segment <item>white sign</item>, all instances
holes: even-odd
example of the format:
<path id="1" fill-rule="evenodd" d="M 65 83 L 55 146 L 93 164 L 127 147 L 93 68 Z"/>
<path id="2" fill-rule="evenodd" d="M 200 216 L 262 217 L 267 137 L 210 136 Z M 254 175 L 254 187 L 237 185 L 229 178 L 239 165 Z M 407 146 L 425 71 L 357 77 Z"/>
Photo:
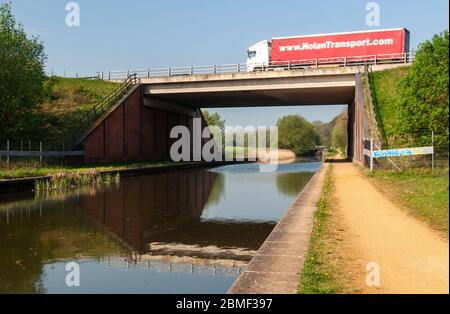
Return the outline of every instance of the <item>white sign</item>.
<path id="1" fill-rule="evenodd" d="M 373 151 L 372 153 L 372 157 L 375 158 L 397 157 L 404 156 L 422 155 L 433 154 L 434 150 L 432 146 L 428 147 L 423 147 L 405 148 L 399 149 L 381 150 Z"/>

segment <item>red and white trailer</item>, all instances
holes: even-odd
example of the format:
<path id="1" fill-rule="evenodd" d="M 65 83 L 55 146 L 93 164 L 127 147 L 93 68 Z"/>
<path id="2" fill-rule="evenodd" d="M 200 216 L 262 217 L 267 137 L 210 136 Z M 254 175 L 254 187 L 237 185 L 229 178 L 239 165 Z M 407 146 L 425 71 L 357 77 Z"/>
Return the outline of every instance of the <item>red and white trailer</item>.
<path id="1" fill-rule="evenodd" d="M 256 44 L 248 49 L 247 70 L 252 71 L 266 68 L 274 68 L 297 67 L 341 65 L 359 65 L 369 61 L 377 63 L 385 63 L 406 62 L 409 54 L 410 38 L 409 31 L 403 27 L 398 29 L 393 29 L 339 33 L 285 37 L 278 37 L 274 38 L 270 41 L 263 41 Z"/>

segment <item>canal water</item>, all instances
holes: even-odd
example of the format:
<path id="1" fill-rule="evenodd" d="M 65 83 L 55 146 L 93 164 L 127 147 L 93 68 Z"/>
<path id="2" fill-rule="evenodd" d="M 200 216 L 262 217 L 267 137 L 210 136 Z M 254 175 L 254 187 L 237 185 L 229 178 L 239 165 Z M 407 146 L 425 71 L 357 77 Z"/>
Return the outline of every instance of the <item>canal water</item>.
<path id="1" fill-rule="evenodd" d="M 316 162 L 279 165 L 277 172 L 267 173 L 260 172 L 258 164 L 240 164 L 208 169 L 182 171 L 123 179 L 118 183 L 111 183 L 69 192 L 63 195 L 54 193 L 38 199 L 31 193 L 0 196 L 0 293 L 226 293 L 229 288 L 270 233 L 279 219 L 287 210 L 321 164 Z M 76 262 L 79 269 L 79 286 L 73 281 L 76 268 L 72 262 Z"/>

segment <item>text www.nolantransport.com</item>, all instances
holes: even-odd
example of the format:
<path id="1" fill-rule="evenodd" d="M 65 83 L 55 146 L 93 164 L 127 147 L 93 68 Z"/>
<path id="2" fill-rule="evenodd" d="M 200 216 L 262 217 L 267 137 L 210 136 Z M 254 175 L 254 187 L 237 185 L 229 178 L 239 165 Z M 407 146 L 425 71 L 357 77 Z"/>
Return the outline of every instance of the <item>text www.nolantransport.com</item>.
<path id="1" fill-rule="evenodd" d="M 301 44 L 295 45 L 285 45 L 279 46 L 279 51 L 282 52 L 296 51 L 317 50 L 325 49 L 342 48 L 350 48 L 370 46 L 379 46 L 394 45 L 394 39 L 390 38 L 385 39 L 375 39 L 373 40 L 369 39 L 353 41 L 341 41 L 337 42 L 333 41 L 327 41 L 319 43 L 315 42 L 311 43 L 306 42 Z"/>

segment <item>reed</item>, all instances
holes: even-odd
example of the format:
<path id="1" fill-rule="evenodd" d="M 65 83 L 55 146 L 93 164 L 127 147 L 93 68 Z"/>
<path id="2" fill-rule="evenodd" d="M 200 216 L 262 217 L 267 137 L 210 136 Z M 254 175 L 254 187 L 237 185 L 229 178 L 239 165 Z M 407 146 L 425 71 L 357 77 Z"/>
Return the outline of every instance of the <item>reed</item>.
<path id="1" fill-rule="evenodd" d="M 59 193 L 72 190 L 78 190 L 82 188 L 97 187 L 103 185 L 117 184 L 120 183 L 120 173 L 112 174 L 103 174 L 93 170 L 85 172 L 61 172 L 53 176 L 49 179 L 40 179 L 35 181 L 35 192 L 37 197 L 43 197 L 51 195 L 49 194 Z"/>

